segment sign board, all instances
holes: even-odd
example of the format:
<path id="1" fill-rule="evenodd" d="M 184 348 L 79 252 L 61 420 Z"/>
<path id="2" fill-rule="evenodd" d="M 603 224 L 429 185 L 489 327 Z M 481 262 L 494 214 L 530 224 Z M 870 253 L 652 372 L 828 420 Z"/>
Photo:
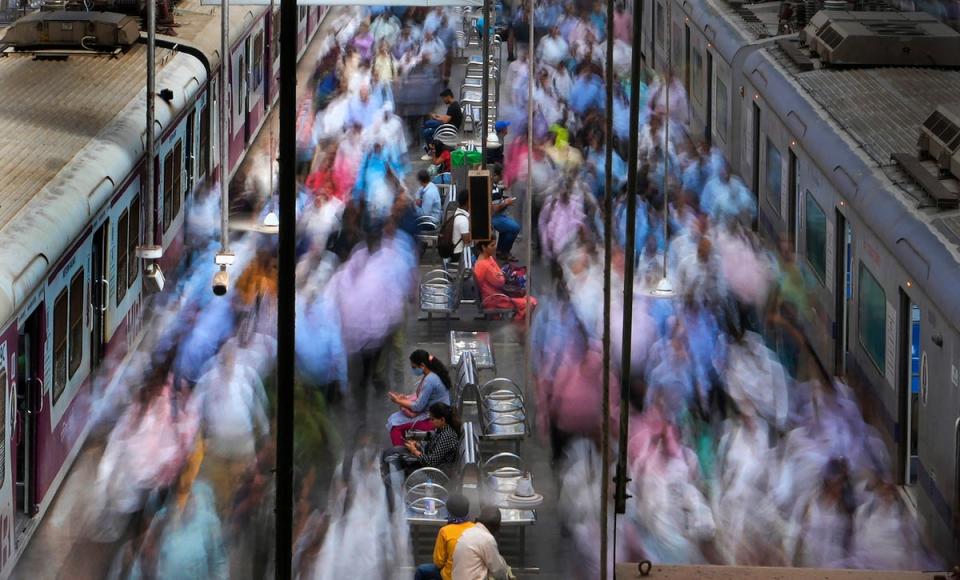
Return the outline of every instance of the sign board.
<path id="1" fill-rule="evenodd" d="M 469 6 L 476 7 L 483 6 L 483 0 L 408 0 L 396 1 L 374 0 L 298 0 L 297 5 L 302 6 L 311 6 L 315 5 L 330 6 L 405 6 L 415 7 L 458 6 Z M 272 4 L 279 6 L 279 0 L 273 2 L 269 0 L 230 0 L 229 5 L 234 6 L 268 6 Z M 201 0 L 201 5 L 212 5 L 217 6 L 221 4 L 221 0 Z"/>
<path id="2" fill-rule="evenodd" d="M 491 207 L 492 185 L 490 170 L 471 170 L 468 175 L 468 184 L 471 239 L 475 242 L 489 240 L 493 238 Z"/>

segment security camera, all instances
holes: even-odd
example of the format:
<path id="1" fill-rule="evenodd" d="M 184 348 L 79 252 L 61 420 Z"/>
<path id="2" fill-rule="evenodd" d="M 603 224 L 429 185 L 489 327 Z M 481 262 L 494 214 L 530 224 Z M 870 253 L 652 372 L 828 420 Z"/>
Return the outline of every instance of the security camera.
<path id="1" fill-rule="evenodd" d="M 225 268 L 222 268 L 214 274 L 212 289 L 214 294 L 218 296 L 223 296 L 228 291 L 228 274 Z"/>

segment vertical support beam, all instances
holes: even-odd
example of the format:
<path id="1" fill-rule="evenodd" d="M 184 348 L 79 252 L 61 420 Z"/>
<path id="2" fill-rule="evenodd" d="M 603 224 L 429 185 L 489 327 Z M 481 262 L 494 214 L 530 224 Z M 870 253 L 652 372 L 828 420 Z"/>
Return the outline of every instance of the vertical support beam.
<path id="1" fill-rule="evenodd" d="M 604 211 L 604 264 L 603 307 L 604 317 L 602 343 L 603 347 L 601 467 L 601 535 L 600 576 L 601 580 L 608 580 L 608 536 L 610 469 L 610 383 L 611 351 L 610 341 L 611 327 L 611 287 L 613 186 L 612 169 L 613 141 L 613 100 L 614 84 L 613 61 L 614 11 L 614 0 L 607 0 L 607 37 L 605 74 L 606 94 L 605 143 L 605 190 Z"/>
<path id="2" fill-rule="evenodd" d="M 229 189 L 230 173 L 229 169 L 230 123 L 231 111 L 229 95 L 231 51 L 229 37 L 229 0 L 224 0 L 221 9 L 221 59 L 218 92 L 220 124 L 219 137 L 220 169 L 219 173 L 221 193 L 221 252 L 227 252 L 229 244 Z"/>
<path id="3" fill-rule="evenodd" d="M 280 117 L 279 144 L 279 255 L 277 336 L 278 340 L 277 373 L 277 450 L 276 525 L 276 559 L 275 577 L 279 580 L 292 579 L 294 412 L 295 286 L 296 188 L 295 161 L 297 54 L 298 9 L 296 0 L 281 0 L 280 65 L 280 78 L 279 111 Z"/>
<path id="4" fill-rule="evenodd" d="M 147 45 L 146 116 L 144 182 L 143 187 L 143 205 L 146 219 L 144 247 L 155 246 L 157 238 L 156 231 L 157 224 L 156 215 L 157 206 L 156 201 L 156 183 L 155 168 L 156 148 L 155 129 L 156 61 L 156 0 L 148 0 L 146 4 L 147 34 L 148 40 Z M 152 266 L 152 260 L 147 260 L 143 263 L 144 269 Z"/>
<path id="5" fill-rule="evenodd" d="M 632 319 L 635 255 L 636 221 L 636 203 L 638 175 L 639 89 L 641 72 L 640 43 L 635 41 L 632 45 L 630 113 L 630 133 L 628 159 L 627 220 L 623 298 L 623 331 L 621 361 L 619 438 L 619 452 L 616 477 L 615 509 L 617 514 L 624 514 L 626 509 L 627 459 L 628 423 L 632 340 Z M 640 37 L 641 19 L 634 17 L 632 31 L 634 41 Z"/>
<path id="6" fill-rule="evenodd" d="M 490 68 L 489 62 L 490 54 L 490 46 L 492 38 L 489 32 L 491 26 L 490 17 L 490 6 L 491 0 L 484 0 L 483 11 L 483 24 L 480 38 L 482 45 L 482 72 L 483 76 L 482 83 L 482 96 L 483 100 L 481 110 L 482 123 L 481 138 L 482 167 L 486 168 L 488 130 L 489 100 L 490 94 L 489 78 Z"/>

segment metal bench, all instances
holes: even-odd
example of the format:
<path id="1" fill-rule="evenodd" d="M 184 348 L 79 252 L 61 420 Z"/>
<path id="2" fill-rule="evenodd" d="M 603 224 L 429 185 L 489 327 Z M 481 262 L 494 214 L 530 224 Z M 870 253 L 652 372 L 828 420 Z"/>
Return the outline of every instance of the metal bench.
<path id="1" fill-rule="evenodd" d="M 495 378 L 483 384 L 479 389 L 479 416 L 482 440 L 493 442 L 508 442 L 513 444 L 515 451 L 519 451 L 519 444 L 527 435 L 529 431 L 526 406 L 522 390 L 514 381 L 506 378 Z"/>
<path id="2" fill-rule="evenodd" d="M 472 352 L 464 352 L 455 366 L 457 375 L 453 395 L 453 403 L 461 417 L 464 417 L 463 405 L 476 405 L 478 400 L 479 393 L 478 388 L 477 370 Z"/>
<path id="3" fill-rule="evenodd" d="M 420 310 L 427 314 L 427 319 L 431 318 L 433 314 L 443 314 L 448 317 L 456 311 L 459 305 L 459 289 L 453 277 L 446 271 L 442 269 L 434 269 L 423 276 L 420 286 Z"/>
<path id="4" fill-rule="evenodd" d="M 419 217 L 416 222 L 417 236 L 417 240 L 427 247 L 436 247 L 439 233 L 440 224 L 431 216 L 424 215 Z"/>
<path id="5" fill-rule="evenodd" d="M 449 337 L 449 348 L 451 365 L 458 365 L 463 354 L 470 352 L 477 370 L 483 370 L 487 369 L 496 370 L 495 358 L 493 352 L 490 334 L 486 332 L 456 331 L 451 331 Z"/>

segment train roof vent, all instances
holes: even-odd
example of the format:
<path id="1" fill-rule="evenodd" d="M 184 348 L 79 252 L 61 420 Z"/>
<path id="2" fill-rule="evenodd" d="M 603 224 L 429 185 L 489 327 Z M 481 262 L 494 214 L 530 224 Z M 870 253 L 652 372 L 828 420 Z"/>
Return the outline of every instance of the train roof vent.
<path id="1" fill-rule="evenodd" d="M 138 19 L 126 15 L 107 12 L 87 12 L 65 11 L 47 12 L 39 11 L 20 18 L 7 31 L 2 43 L 12 46 L 16 51 L 40 52 L 44 51 L 67 50 L 96 53 L 113 52 L 127 48 L 136 42 L 139 37 Z"/>
<path id="2" fill-rule="evenodd" d="M 922 125 L 918 147 L 922 155 L 931 157 L 935 161 L 942 172 L 948 172 L 960 177 L 960 112 L 941 106 L 928 116 Z"/>
<path id="3" fill-rule="evenodd" d="M 960 67 L 960 34 L 934 17 L 921 12 L 856 12 L 829 10 L 822 10 L 815 14 L 801 34 L 801 38 L 826 66 L 913 66 Z"/>

